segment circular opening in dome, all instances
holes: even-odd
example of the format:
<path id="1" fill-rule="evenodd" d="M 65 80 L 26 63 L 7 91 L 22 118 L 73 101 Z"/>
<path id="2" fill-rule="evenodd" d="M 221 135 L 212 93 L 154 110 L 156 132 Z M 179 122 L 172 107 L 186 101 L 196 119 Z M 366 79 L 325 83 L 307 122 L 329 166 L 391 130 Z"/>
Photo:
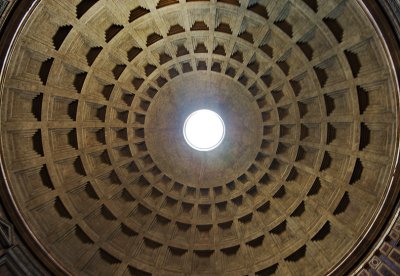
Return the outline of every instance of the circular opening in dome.
<path id="1" fill-rule="evenodd" d="M 194 112 L 189 115 L 184 124 L 183 131 L 184 137 L 189 146 L 196 150 L 201 151 L 210 151 L 216 148 L 220 145 L 224 138 L 225 134 L 225 126 L 223 121 L 221 117 L 215 112 L 206 109 L 202 109 Z"/>

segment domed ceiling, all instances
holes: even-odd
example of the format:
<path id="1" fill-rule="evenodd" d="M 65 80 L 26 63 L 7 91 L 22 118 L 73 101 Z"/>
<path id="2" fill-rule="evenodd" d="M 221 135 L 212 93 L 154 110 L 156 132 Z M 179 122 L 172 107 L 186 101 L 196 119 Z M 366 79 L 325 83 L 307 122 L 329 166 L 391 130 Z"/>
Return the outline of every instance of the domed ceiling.
<path id="1" fill-rule="evenodd" d="M 35 3 L 28 13 L 12 44 L 1 80 L 1 158 L 9 195 L 26 229 L 49 258 L 58 272 L 95 275 L 314 275 L 342 273 L 351 267 L 347 260 L 360 248 L 369 247 L 368 236 L 393 193 L 398 192 L 392 181 L 398 154 L 398 86 L 391 59 L 381 36 L 362 4 L 355 0 L 211 0 L 145 0 L 116 1 L 94 0 L 42 0 Z M 226 126 L 225 138 L 220 146 L 209 152 L 196 151 L 185 142 L 182 128 L 187 115 L 199 109 L 209 109 L 219 113 Z"/>

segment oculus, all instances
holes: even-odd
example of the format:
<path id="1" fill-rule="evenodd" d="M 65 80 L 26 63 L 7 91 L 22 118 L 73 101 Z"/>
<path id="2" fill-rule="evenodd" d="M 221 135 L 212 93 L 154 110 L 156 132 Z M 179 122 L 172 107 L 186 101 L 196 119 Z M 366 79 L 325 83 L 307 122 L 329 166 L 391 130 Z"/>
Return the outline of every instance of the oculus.
<path id="1" fill-rule="evenodd" d="M 183 129 L 183 133 L 185 140 L 189 146 L 196 150 L 201 151 L 210 151 L 218 147 L 222 142 L 224 138 L 225 134 L 225 127 L 224 123 L 222 119 L 216 112 L 209 110 L 205 109 L 201 109 L 194 112 L 190 114 L 187 118 L 184 123 Z"/>

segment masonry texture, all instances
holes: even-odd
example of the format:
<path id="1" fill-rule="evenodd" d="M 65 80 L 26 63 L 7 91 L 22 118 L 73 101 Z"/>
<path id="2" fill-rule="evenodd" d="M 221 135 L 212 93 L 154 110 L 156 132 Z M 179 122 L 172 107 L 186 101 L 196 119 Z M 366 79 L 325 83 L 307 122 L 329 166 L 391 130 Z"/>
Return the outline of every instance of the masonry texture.
<path id="1" fill-rule="evenodd" d="M 398 86 L 396 73 L 398 53 L 391 50 L 360 0 L 137 0 L 123 1 L 89 0 L 35 0 L 14 40 L 2 47 L 9 49 L 0 78 L 0 153 L 4 178 L 2 198 L 22 234 L 39 261 L 29 256 L 33 274 L 46 274 L 45 265 L 53 273 L 81 275 L 308 275 L 344 274 L 352 271 L 361 275 L 400 275 L 399 224 L 394 224 L 398 191 L 397 170 L 399 133 Z M 190 113 L 203 107 L 218 112 L 226 124 L 226 136 L 221 146 L 210 152 L 196 152 L 185 143 L 182 132 L 183 122 Z M 7 220 L 0 220 L 3 230 L 12 229 Z M 15 267 L 10 273 L 25 274 Z"/>

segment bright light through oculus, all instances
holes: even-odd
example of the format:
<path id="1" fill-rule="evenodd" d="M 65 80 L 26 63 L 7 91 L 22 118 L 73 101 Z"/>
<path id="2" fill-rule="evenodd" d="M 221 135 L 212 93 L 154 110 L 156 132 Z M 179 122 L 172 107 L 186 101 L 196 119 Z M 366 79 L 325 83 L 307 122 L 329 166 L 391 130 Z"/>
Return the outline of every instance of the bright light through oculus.
<path id="1" fill-rule="evenodd" d="M 209 151 L 214 149 L 219 146 L 224 138 L 225 134 L 225 126 L 223 121 L 220 116 L 216 113 L 210 110 L 202 109 L 203 110 L 198 110 L 189 115 L 184 124 L 183 131 L 184 137 L 187 143 L 193 148 L 199 151 Z"/>

